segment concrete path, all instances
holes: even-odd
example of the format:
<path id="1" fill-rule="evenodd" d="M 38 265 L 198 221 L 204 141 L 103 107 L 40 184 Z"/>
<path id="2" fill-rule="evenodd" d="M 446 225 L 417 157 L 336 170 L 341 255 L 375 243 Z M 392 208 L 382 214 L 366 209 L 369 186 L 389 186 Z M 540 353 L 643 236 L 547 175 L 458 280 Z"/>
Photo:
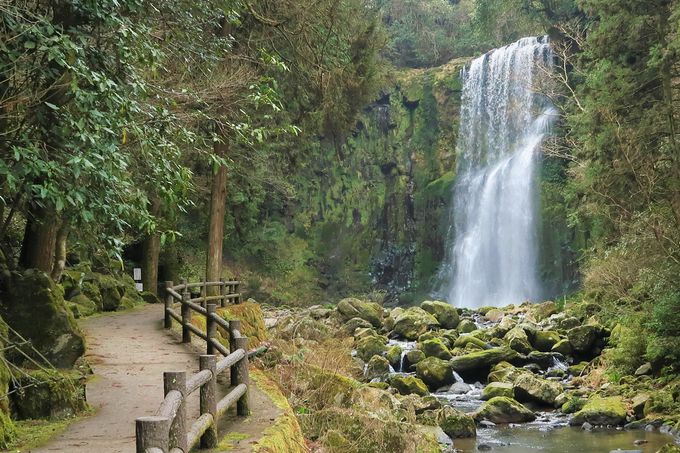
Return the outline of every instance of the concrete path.
<path id="1" fill-rule="evenodd" d="M 95 411 L 94 415 L 73 423 L 66 431 L 52 440 L 45 446 L 31 450 L 37 453 L 69 452 L 76 453 L 129 453 L 135 451 L 135 418 L 144 416 L 154 415 L 163 399 L 162 375 L 164 371 L 186 371 L 190 374 L 198 369 L 198 351 L 196 347 L 182 344 L 177 335 L 162 328 L 162 305 L 147 305 L 140 309 L 86 319 L 81 325 L 87 336 L 87 352 L 86 357 L 93 367 L 95 375 L 87 384 L 87 400 Z M 198 391 L 190 397 L 188 409 L 189 420 L 194 420 L 198 413 Z M 256 400 L 261 399 L 259 394 L 250 397 Z M 255 387 L 252 392 L 257 393 Z"/>

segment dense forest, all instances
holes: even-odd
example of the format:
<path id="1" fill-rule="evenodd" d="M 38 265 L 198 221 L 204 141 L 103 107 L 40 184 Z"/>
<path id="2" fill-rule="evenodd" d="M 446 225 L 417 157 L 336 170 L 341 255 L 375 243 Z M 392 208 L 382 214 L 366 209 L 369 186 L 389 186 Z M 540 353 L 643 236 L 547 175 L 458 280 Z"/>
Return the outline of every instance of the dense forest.
<path id="1" fill-rule="evenodd" d="M 474 58 L 528 36 L 549 36 L 553 61 L 539 90 L 556 108 L 559 116 L 543 146 L 539 184 L 538 266 L 547 299 L 561 312 L 601 324 L 609 343 L 590 357 L 603 379 L 619 385 L 649 363 L 662 398 L 652 412 L 676 416 L 680 411 L 680 179 L 680 3 L 674 0 L 131 0 L 0 0 L 0 307 L 2 344 L 30 339 L 31 353 L 5 353 L 0 381 L 10 394 L 22 373 L 44 359 L 60 369 L 79 367 L 86 344 L 75 320 L 104 311 L 116 311 L 160 300 L 164 281 L 239 279 L 246 295 L 276 311 L 297 310 L 308 318 L 308 306 L 334 307 L 340 299 L 351 297 L 399 310 L 442 296 L 453 205 L 464 69 Z M 0 446 L 14 445 L 19 429 L 11 426 L 21 404 L 4 398 L 0 404 Z M 279 384 L 297 412 L 303 416 L 320 404 L 280 374 Z M 305 439 L 318 439 L 330 452 L 346 448 L 311 427 L 300 421 Z M 390 444 L 386 434 L 383 445 L 344 451 L 413 451 Z M 131 269 L 140 267 L 144 292 L 136 292 Z M 288 372 L 307 373 L 293 358 Z M 277 354 L 298 355 L 282 346 Z"/>

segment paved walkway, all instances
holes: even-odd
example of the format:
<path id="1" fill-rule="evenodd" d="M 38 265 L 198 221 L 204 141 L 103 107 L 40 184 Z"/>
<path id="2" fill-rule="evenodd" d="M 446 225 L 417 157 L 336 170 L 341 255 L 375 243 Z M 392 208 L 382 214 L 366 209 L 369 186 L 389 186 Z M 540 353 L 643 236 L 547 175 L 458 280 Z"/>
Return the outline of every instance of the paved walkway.
<path id="1" fill-rule="evenodd" d="M 163 398 L 162 375 L 164 371 L 180 371 L 195 372 L 198 368 L 198 351 L 193 347 L 181 343 L 176 335 L 162 328 L 162 305 L 148 305 L 136 310 L 86 319 L 81 325 L 87 336 L 87 352 L 86 357 L 93 367 L 95 375 L 87 384 L 87 400 L 95 411 L 94 415 L 73 423 L 66 431 L 52 440 L 45 446 L 31 450 L 37 453 L 69 452 L 76 453 L 127 453 L 135 451 L 135 418 L 143 416 L 154 415 Z M 188 413 L 190 420 L 198 416 L 198 392 L 189 399 Z M 253 387 L 251 399 L 260 402 L 262 395 Z M 258 421 L 257 414 L 243 421 L 249 423 Z M 271 425 L 270 418 L 261 421 Z"/>

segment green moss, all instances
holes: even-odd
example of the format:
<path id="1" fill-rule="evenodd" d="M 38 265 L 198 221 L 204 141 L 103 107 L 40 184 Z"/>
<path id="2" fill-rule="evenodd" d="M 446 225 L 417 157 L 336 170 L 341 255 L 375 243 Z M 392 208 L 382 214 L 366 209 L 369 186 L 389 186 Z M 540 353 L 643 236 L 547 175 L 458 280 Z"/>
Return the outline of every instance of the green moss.
<path id="1" fill-rule="evenodd" d="M 70 371 L 46 370 L 27 371 L 26 375 L 19 378 L 19 385 L 24 387 L 24 391 L 11 394 L 14 411 L 19 419 L 40 419 L 44 418 L 54 420 L 71 418 L 88 410 L 88 406 L 85 400 L 85 389 L 84 376 L 78 372 Z"/>
<path id="2" fill-rule="evenodd" d="M 235 432 L 230 432 L 221 438 L 217 446 L 217 450 L 222 451 L 227 451 L 235 448 L 235 444 L 250 437 L 248 434 L 241 433 Z"/>
<path id="3" fill-rule="evenodd" d="M 16 430 L 16 435 L 13 440 L 8 446 L 8 450 L 19 452 L 25 451 L 29 452 L 33 449 L 45 444 L 52 438 L 60 434 L 66 430 L 69 425 L 80 419 L 78 418 L 71 418 L 71 419 L 51 421 L 47 420 L 27 420 L 15 422 Z"/>

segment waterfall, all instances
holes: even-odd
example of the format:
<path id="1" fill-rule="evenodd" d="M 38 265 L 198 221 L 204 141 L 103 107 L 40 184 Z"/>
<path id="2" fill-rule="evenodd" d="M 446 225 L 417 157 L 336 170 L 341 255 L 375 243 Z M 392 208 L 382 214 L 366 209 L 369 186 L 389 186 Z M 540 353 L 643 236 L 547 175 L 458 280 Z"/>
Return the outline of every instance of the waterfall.
<path id="1" fill-rule="evenodd" d="M 556 110 L 548 100 L 535 92 L 535 84 L 543 74 L 540 67 L 549 68 L 553 59 L 547 37 L 539 38 L 525 38 L 476 59 L 462 72 L 463 90 L 460 130 L 457 148 L 457 178 L 453 198 L 453 246 L 450 252 L 448 301 L 459 307 L 501 306 L 540 298 L 542 294 L 537 269 L 537 220 L 538 196 L 536 178 L 541 143 L 556 116 Z"/>

